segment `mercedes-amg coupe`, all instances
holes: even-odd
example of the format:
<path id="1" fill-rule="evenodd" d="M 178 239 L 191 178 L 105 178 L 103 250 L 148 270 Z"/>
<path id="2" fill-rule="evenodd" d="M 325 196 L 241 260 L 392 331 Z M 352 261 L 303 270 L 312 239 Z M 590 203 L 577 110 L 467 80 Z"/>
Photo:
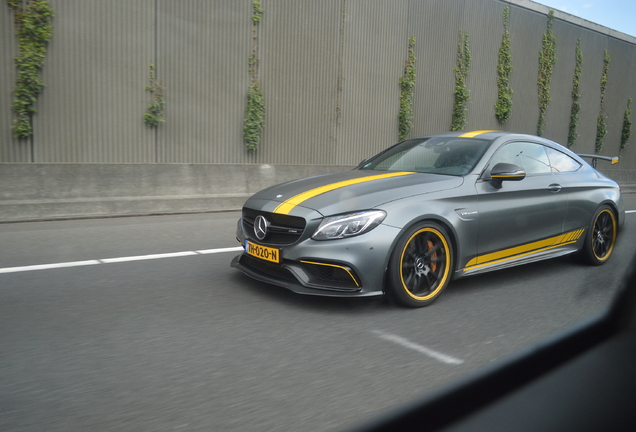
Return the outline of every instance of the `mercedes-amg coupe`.
<path id="1" fill-rule="evenodd" d="M 387 295 L 402 305 L 414 307 L 425 306 L 436 300 L 451 280 L 475 274 L 574 253 L 591 265 L 601 265 L 611 257 L 625 215 L 619 186 L 577 155 L 560 145 L 540 137 L 496 131 L 475 131 L 433 135 L 405 140 L 364 161 L 353 170 L 288 182 L 261 190 L 246 201 L 237 228 L 237 239 L 245 249 L 231 264 L 253 278 L 287 288 L 297 293 L 328 296 L 360 296 Z M 617 163 L 616 158 L 592 155 L 594 167 L 598 158 Z"/>

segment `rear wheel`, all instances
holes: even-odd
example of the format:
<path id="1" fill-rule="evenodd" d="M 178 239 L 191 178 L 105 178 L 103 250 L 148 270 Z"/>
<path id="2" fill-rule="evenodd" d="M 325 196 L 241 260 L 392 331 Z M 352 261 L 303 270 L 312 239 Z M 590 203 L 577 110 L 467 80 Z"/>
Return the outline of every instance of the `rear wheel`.
<path id="1" fill-rule="evenodd" d="M 422 307 L 430 304 L 437 299 L 448 283 L 451 277 L 452 261 L 452 254 L 451 243 L 448 235 L 442 227 L 432 222 L 418 224 L 409 230 L 401 237 L 392 254 L 389 264 L 389 272 L 387 292 L 396 302 L 402 305 L 412 307 Z"/>
<path id="2" fill-rule="evenodd" d="M 582 252 L 582 256 L 587 263 L 593 265 L 602 265 L 608 260 L 612 253 L 615 246 L 617 235 L 617 226 L 616 217 L 610 206 L 601 206 L 596 212 L 593 218 L 585 240 Z"/>

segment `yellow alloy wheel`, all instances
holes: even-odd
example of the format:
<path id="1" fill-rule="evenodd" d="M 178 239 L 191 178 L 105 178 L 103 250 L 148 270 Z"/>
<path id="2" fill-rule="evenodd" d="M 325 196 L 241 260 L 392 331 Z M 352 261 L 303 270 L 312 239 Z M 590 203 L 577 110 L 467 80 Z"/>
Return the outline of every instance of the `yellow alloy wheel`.
<path id="1" fill-rule="evenodd" d="M 450 279 L 452 264 L 452 254 L 451 243 L 448 235 L 442 227 L 432 222 L 419 224 L 407 231 L 398 243 L 391 259 L 389 270 L 389 292 L 397 302 L 407 306 L 416 307 L 426 306 L 436 299 L 447 285 Z"/>
<path id="2" fill-rule="evenodd" d="M 615 247 L 617 235 L 617 224 L 616 217 L 612 209 L 607 206 L 603 206 L 598 209 L 593 218 L 585 241 L 583 253 L 584 257 L 589 264 L 596 265 L 602 265 L 609 259 Z"/>

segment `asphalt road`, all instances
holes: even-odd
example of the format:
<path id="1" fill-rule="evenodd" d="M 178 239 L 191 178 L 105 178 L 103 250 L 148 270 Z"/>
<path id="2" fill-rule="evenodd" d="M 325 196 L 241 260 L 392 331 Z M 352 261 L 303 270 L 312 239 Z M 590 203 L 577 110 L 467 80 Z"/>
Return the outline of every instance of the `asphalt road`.
<path id="1" fill-rule="evenodd" d="M 315 431 L 344 429 L 466 376 L 605 309 L 636 251 L 636 213 L 629 213 L 613 258 L 603 267 L 586 267 L 566 257 L 455 281 L 432 307 L 414 310 L 398 308 L 380 299 L 336 299 L 302 296 L 252 280 L 228 266 L 236 252 L 221 250 L 238 246 L 233 236 L 238 212 L 229 213 L 0 224 L 0 430 L 5 431 L 248 431 Z M 636 195 L 625 195 L 628 210 L 636 210 Z"/>

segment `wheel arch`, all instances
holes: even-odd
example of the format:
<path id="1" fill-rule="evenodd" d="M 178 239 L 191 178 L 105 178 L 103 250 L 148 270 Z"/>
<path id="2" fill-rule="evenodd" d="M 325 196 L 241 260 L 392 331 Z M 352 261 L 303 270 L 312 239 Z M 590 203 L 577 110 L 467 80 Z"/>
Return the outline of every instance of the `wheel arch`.
<path id="1" fill-rule="evenodd" d="M 603 202 L 599 204 L 598 208 L 599 208 L 604 205 L 607 205 L 612 211 L 613 212 L 617 222 L 617 233 L 620 231 L 621 227 L 621 223 L 620 212 L 618 208 L 618 205 L 613 201 L 609 199 L 608 199 Z"/>
<path id="2" fill-rule="evenodd" d="M 603 206 L 608 206 L 614 215 L 617 225 L 617 236 L 620 232 L 624 221 L 624 213 L 621 213 L 621 205 L 617 203 L 611 198 L 607 198 L 600 202 L 594 210 L 594 213 Z"/>
<path id="3" fill-rule="evenodd" d="M 443 218 L 438 215 L 429 214 L 427 215 L 423 215 L 413 219 L 400 230 L 398 234 L 394 237 L 390 246 L 390 253 L 385 257 L 382 289 L 385 294 L 386 292 L 387 280 L 390 260 L 393 253 L 398 242 L 406 232 L 416 225 L 421 223 L 432 222 L 438 224 L 445 230 L 449 237 L 451 244 L 452 259 L 453 265 L 451 269 L 451 280 L 454 279 L 458 264 L 459 250 L 459 244 L 457 239 L 458 235 L 452 224 L 447 219 Z"/>

